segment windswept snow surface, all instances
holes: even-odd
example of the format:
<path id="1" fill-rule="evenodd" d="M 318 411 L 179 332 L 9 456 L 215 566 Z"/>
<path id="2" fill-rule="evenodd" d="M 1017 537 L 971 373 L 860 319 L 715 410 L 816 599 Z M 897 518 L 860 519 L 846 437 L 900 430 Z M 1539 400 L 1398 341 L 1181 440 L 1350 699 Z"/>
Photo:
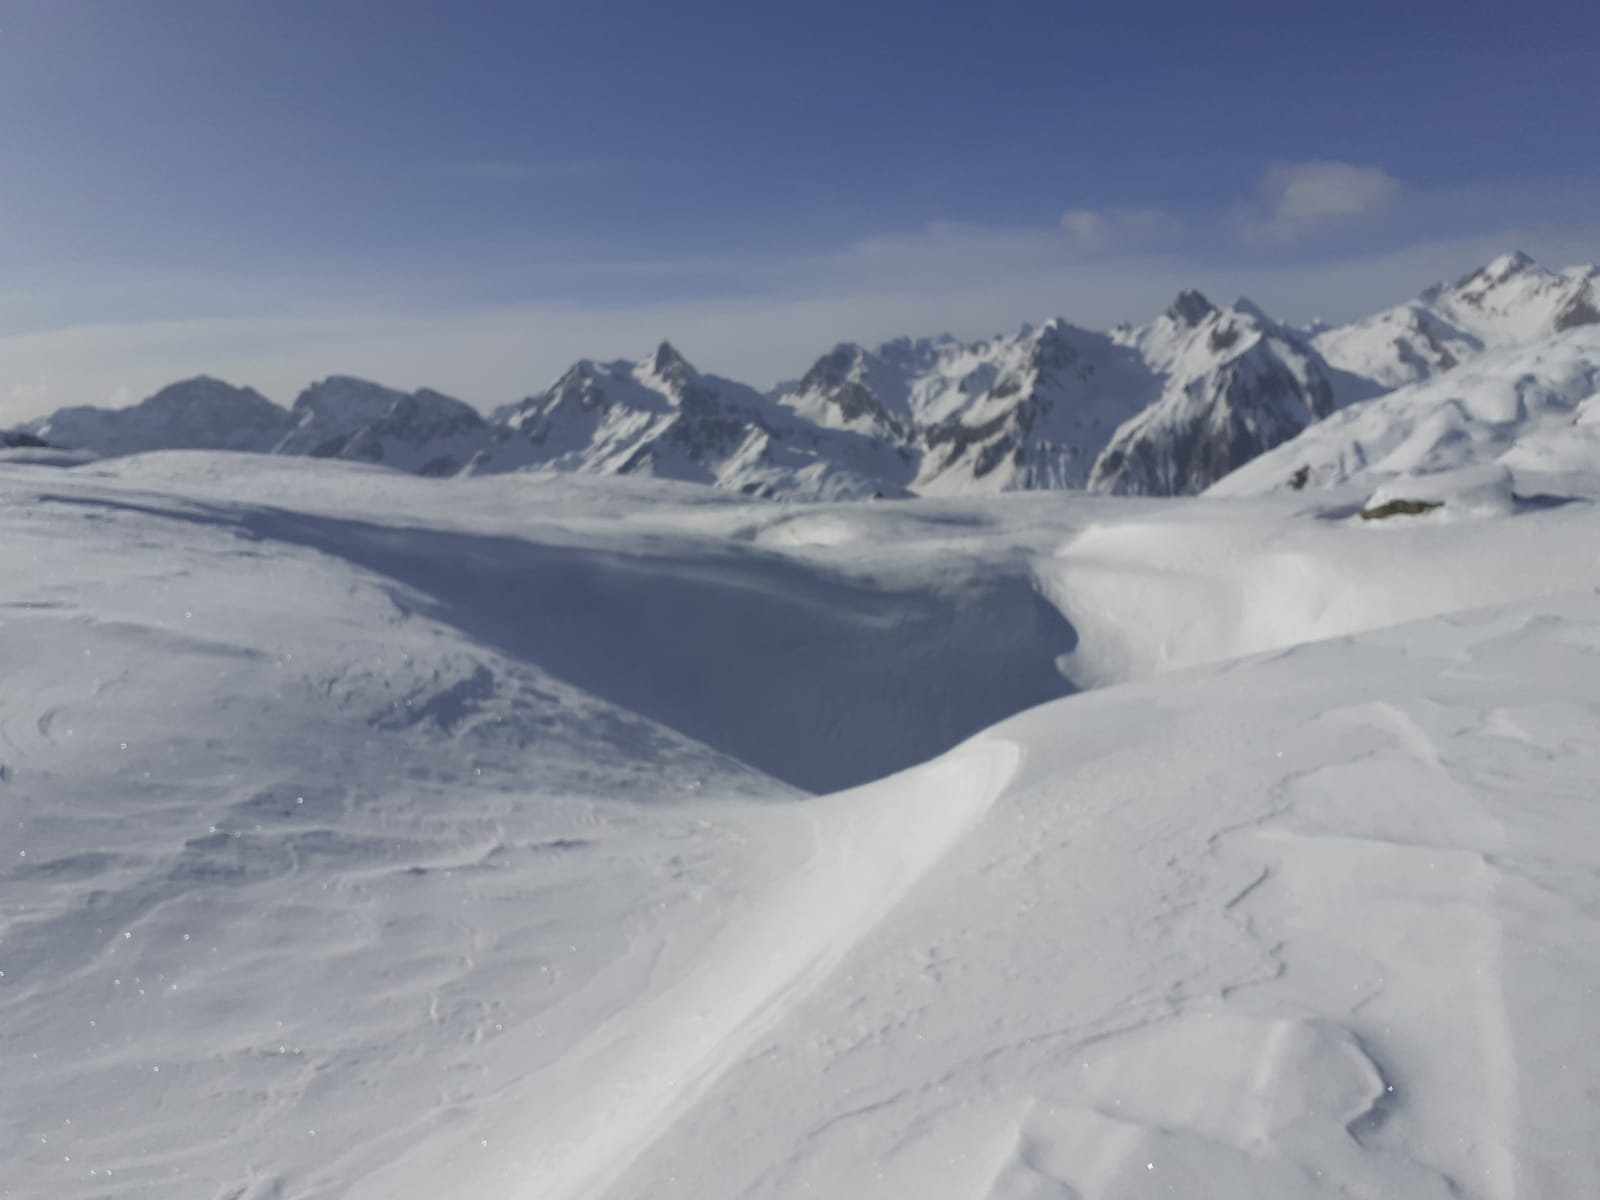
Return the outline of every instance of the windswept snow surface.
<path id="1" fill-rule="evenodd" d="M 777 505 L 652 480 L 506 475 L 433 482 L 355 463 L 183 452 L 66 467 L 0 461 L 0 1196 L 12 1200 L 431 1200 L 848 1197 L 1053 1200 L 1179 1196 L 1585 1198 L 1600 1194 L 1600 1038 L 1600 528 L 1590 501 L 1487 509 L 1473 521 L 1361 521 L 1342 492 L 1171 502 L 1052 494 L 856 505 Z"/>

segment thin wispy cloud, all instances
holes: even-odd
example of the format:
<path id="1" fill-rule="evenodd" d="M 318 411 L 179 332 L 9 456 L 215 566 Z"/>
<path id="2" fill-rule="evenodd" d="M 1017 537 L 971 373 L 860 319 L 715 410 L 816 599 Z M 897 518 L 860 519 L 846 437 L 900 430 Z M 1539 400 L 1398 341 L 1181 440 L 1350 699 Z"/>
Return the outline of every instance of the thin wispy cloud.
<path id="1" fill-rule="evenodd" d="M 1380 167 L 1327 161 L 1280 164 L 1268 169 L 1260 184 L 1260 206 L 1246 213 L 1242 226 L 1247 240 L 1258 243 L 1290 245 L 1329 228 L 1379 216 L 1391 208 L 1402 190 L 1399 181 Z"/>
<path id="2" fill-rule="evenodd" d="M 1182 233 L 1182 224 L 1174 217 L 1159 208 L 1076 209 L 1065 212 L 1060 221 L 1061 228 L 1075 246 L 1086 251 L 1098 252 L 1151 246 L 1176 239 Z"/>

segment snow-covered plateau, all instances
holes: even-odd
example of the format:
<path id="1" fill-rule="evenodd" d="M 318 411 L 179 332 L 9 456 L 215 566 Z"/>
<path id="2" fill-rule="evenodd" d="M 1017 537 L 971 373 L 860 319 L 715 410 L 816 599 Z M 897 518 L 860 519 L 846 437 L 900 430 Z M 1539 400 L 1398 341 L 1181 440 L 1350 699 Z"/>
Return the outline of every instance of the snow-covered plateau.
<path id="1" fill-rule="evenodd" d="M 0 456 L 0 1198 L 15 1200 L 1150 1200 L 1158 1198 L 1594 1200 L 1600 1178 L 1600 455 L 1566 340 L 1512 389 L 1471 390 L 1425 446 L 1418 399 L 1470 365 L 1346 409 L 1254 464 L 1237 495 L 1158 499 L 1058 491 L 794 505 L 627 472 L 418 474 L 417 429 L 470 445 L 475 419 L 358 388 L 372 420 L 359 428 L 327 417 L 326 388 L 282 419 L 240 394 L 265 439 L 301 438 L 305 454 L 238 453 L 218 430 L 207 447 L 102 458 L 22 445 Z M 514 416 L 493 454 L 645 441 L 594 394 L 617 379 L 591 370 Z M 686 393 L 705 439 L 672 442 L 680 464 L 736 435 L 712 410 L 763 402 L 660 357 L 631 371 L 641 422 L 670 427 Z M 880 383 L 891 365 L 844 357 L 804 394 L 849 393 L 855 416 L 814 427 L 877 462 L 865 425 L 935 411 L 937 396 Z M 1199 354 L 1189 326 L 1275 340 L 1259 316 L 1192 303 L 1101 345 L 1107 357 Z M 1313 343 L 1285 334 L 1260 357 L 1249 378 L 1311 379 Z M 1121 440 L 1180 425 L 1220 395 L 1206 383 Z M 1392 498 L 1441 506 L 1375 521 L 1360 514 Z M 893 399 L 878 412 L 846 387 L 853 373 Z M 1398 433 L 1369 432 L 1360 413 L 1386 403 Z"/>

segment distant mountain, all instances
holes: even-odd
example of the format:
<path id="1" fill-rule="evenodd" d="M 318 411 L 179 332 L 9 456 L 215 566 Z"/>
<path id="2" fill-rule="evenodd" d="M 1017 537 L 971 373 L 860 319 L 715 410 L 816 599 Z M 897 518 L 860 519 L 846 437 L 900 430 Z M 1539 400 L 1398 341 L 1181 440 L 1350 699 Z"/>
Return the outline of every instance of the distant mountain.
<path id="1" fill-rule="evenodd" d="M 289 428 L 290 413 L 250 388 L 238 388 L 213 378 L 202 376 L 167 386 L 136 405 L 119 410 L 83 406 L 66 408 L 23 426 L 23 430 L 51 444 L 108 456 L 172 449 L 270 451 Z"/>
<path id="2" fill-rule="evenodd" d="M 1387 390 L 1417 382 L 1448 370 L 1489 348 L 1522 345 L 1556 333 L 1600 322 L 1600 271 L 1591 265 L 1553 273 L 1520 252 L 1500 257 L 1449 285 L 1436 284 L 1415 299 L 1352 324 L 1321 331 L 1312 340 L 1317 350 L 1335 367 L 1377 383 Z"/>
<path id="3" fill-rule="evenodd" d="M 842 345 L 818 362 L 794 389 L 776 395 L 778 402 L 810 420 L 854 429 L 894 445 L 912 469 L 908 485 L 920 494 L 1083 487 L 1095 457 L 1117 426 L 1156 394 L 1145 366 L 1106 335 L 1082 330 L 1056 319 L 1038 327 L 965 345 L 951 338 L 890 342 L 872 352 L 855 345 Z"/>
<path id="4" fill-rule="evenodd" d="M 1091 490 L 1123 494 L 1172 495 L 1197 493 L 1249 460 L 1290 438 L 1335 410 L 1335 392 L 1329 367 L 1302 336 L 1271 320 L 1248 300 L 1220 310 L 1196 291 L 1182 293 L 1166 313 L 1148 327 L 1120 331 L 1119 338 L 1164 378 L 1159 397 L 1119 427 L 1095 463 L 1089 482 Z"/>
<path id="5" fill-rule="evenodd" d="M 1394 479 L 1497 463 L 1528 472 L 1600 471 L 1600 324 L 1569 328 L 1525 345 L 1510 345 L 1484 352 L 1453 369 L 1339 412 L 1228 476 L 1211 489 L 1213 495 L 1236 496 L 1328 487 L 1358 482 L 1375 486 Z"/>
<path id="6" fill-rule="evenodd" d="M 1600 270 L 1589 266 L 1551 272 L 1521 252 L 1505 255 L 1449 284 L 1436 284 L 1413 300 L 1363 320 L 1317 333 L 1312 341 L 1329 362 L 1394 390 L 1338 413 L 1229 476 L 1212 490 L 1221 496 L 1360 483 L 1373 483 L 1496 462 L 1533 471 L 1600 470 L 1600 405 Z"/>
<path id="7" fill-rule="evenodd" d="M 1105 334 L 1079 329 L 1059 320 L 967 345 L 951 339 L 890 343 L 874 352 L 850 344 L 838 347 L 775 399 L 811 421 L 851 429 L 896 445 L 917 466 L 909 486 L 921 495 L 1068 487 L 1157 494 L 1199 490 L 1248 457 L 1294 434 L 1333 406 L 1327 370 L 1304 342 L 1247 305 L 1219 311 L 1197 292 L 1187 292 L 1154 324 Z M 1206 421 L 1221 422 L 1225 437 L 1199 436 Z"/>
<path id="8" fill-rule="evenodd" d="M 663 342 L 653 355 L 639 362 L 579 362 L 545 391 L 529 398 L 504 418 L 466 467 L 469 474 L 542 467 L 599 474 L 637 474 L 709 484 L 753 495 L 846 499 L 883 493 L 902 494 L 909 472 L 893 448 L 863 432 L 810 422 L 746 385 L 696 371 L 669 343 Z"/>
<path id="9" fill-rule="evenodd" d="M 462 402 L 426 389 L 410 393 L 335 375 L 307 388 L 288 411 L 250 390 L 204 377 L 173 385 L 129 409 L 66 408 L 16 432 L 103 456 L 182 447 L 346 458 L 434 476 L 534 469 L 673 478 L 764 497 L 831 499 L 1084 488 L 1121 494 L 1194 494 L 1290 441 L 1324 450 L 1304 455 L 1308 481 L 1349 475 L 1350 453 L 1371 457 L 1372 426 L 1389 414 L 1407 429 L 1428 404 L 1445 402 L 1421 385 L 1458 376 L 1451 394 L 1471 428 L 1484 419 L 1472 397 L 1453 396 L 1478 378 L 1463 367 L 1600 325 L 1600 273 L 1593 266 L 1553 272 L 1516 253 L 1366 319 L 1333 328 L 1292 329 L 1247 300 L 1220 308 L 1197 291 L 1185 291 L 1155 321 L 1102 334 L 1055 320 L 968 344 L 948 336 L 890 341 L 870 350 L 854 343 L 840 343 L 817 361 L 801 378 L 767 392 L 697 370 L 665 341 L 642 361 L 578 362 L 547 388 L 486 418 Z M 1361 447 L 1340 451 L 1320 439 L 1360 428 Z M 1411 398 L 1371 409 L 1376 397 L 1400 389 Z M 1480 383 L 1498 396 L 1498 365 Z"/>
<path id="10" fill-rule="evenodd" d="M 428 389 L 407 393 L 350 377 L 334 376 L 308 387 L 297 399 L 290 414 L 291 428 L 271 449 L 275 453 L 346 459 L 387 465 L 415 473 L 438 476 L 457 474 L 480 448 L 488 432 L 488 422 L 468 404 Z"/>

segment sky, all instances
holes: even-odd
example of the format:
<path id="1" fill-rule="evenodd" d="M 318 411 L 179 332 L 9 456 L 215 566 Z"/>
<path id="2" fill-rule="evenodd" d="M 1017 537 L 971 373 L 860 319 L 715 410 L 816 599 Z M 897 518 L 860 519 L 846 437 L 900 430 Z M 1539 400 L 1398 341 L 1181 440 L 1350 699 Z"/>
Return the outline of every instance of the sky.
<path id="1" fill-rule="evenodd" d="M 75 403 L 127 404 L 176 379 L 207 372 L 287 402 L 312 379 L 345 372 L 404 387 L 433 386 L 487 409 L 539 390 L 576 358 L 641 357 L 666 337 L 701 368 L 764 386 L 800 374 L 835 342 L 948 332 L 974 338 L 1058 315 L 1091 328 L 1151 318 L 1184 286 L 1227 300 L 1244 293 L 1284 320 L 1347 319 L 1391 304 L 1517 247 L 1554 267 L 1600 259 L 1600 172 L 1591 68 L 1600 12 L 1580 3 L 1143 3 L 673 0 L 0 0 L 0 425 Z"/>

